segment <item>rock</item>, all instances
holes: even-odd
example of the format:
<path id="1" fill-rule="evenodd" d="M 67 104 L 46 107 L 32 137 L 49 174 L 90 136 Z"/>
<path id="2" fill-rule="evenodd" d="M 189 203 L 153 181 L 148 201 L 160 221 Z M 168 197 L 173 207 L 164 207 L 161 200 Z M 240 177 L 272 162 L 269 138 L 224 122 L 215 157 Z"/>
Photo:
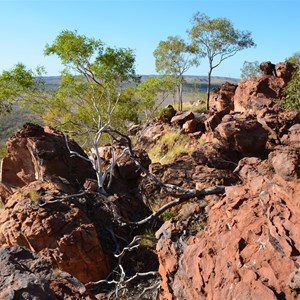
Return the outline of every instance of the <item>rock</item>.
<path id="1" fill-rule="evenodd" d="M 34 182 L 26 186 L 10 197 L 0 215 L 0 244 L 15 245 L 23 246 L 46 258 L 50 259 L 54 268 L 58 268 L 74 276 L 84 283 L 105 278 L 110 270 L 108 258 L 104 253 L 97 233 L 93 224 L 79 204 L 71 198 L 63 201 L 58 201 L 42 206 L 38 205 L 58 198 L 60 193 L 54 190 L 51 183 L 39 182 Z"/>
<path id="2" fill-rule="evenodd" d="M 234 109 L 234 104 L 233 99 L 237 85 L 238 84 L 234 84 L 227 82 L 226 82 L 219 87 L 221 88 L 218 88 L 214 89 L 210 97 L 210 107 L 215 107 L 218 113 L 219 112 L 222 116 L 226 114 L 227 114 Z"/>
<path id="3" fill-rule="evenodd" d="M 19 131 L 6 142 L 8 154 L 3 160 L 1 171 L 2 182 L 8 186 L 17 187 L 21 187 L 36 180 L 45 180 L 57 176 L 65 179 L 71 184 L 78 189 L 82 186 L 86 178 L 95 178 L 95 173 L 90 163 L 78 157 L 71 157 L 66 145 L 65 139 L 62 133 L 51 129 L 47 127 L 43 128 L 37 125 L 28 123 Z M 75 141 L 69 140 L 69 147 L 74 151 L 87 158 L 87 156 Z"/>
<path id="4" fill-rule="evenodd" d="M 120 176 L 123 179 L 129 180 L 136 179 L 140 176 L 142 172 L 140 168 L 130 156 L 129 154 L 124 154 L 117 162 L 117 169 Z M 135 153 L 136 159 L 141 163 L 144 168 L 148 169 L 149 166 L 151 162 L 149 158 L 147 153 L 143 150 L 136 150 Z"/>
<path id="5" fill-rule="evenodd" d="M 39 257 L 24 247 L 16 246 L 0 246 L 0 262 L 1 266 L 0 275 L 0 298 L 4 300 L 17 299 L 43 299 L 47 300 L 68 299 L 80 299 L 88 297 L 84 285 L 79 282 L 75 278 L 68 274 L 64 273 L 64 276 L 61 275 L 63 272 L 53 270 L 49 261 Z M 90 299 L 95 299 L 94 297 L 90 297 Z"/>
<path id="6" fill-rule="evenodd" d="M 257 77 L 242 79 L 238 84 L 234 97 L 234 112 L 243 112 L 247 111 L 254 112 L 259 111 L 263 106 L 268 105 L 268 107 L 274 104 L 277 99 L 281 97 L 283 89 L 286 85 L 286 82 L 281 78 L 276 77 L 271 75 L 262 75 Z"/>
<path id="7" fill-rule="evenodd" d="M 269 75 L 273 75 L 277 74 L 275 72 L 275 64 L 273 64 L 269 61 L 265 61 L 267 62 L 262 62 L 260 65 L 260 70 L 264 73 L 262 74 Z"/>
<path id="8" fill-rule="evenodd" d="M 146 149 L 153 145 L 161 138 L 164 133 L 171 130 L 171 126 L 167 123 L 159 121 L 155 122 L 157 121 L 146 124 L 145 126 L 138 134 L 141 148 Z"/>
<path id="9" fill-rule="evenodd" d="M 254 153 L 261 154 L 264 152 L 266 144 L 268 137 L 267 131 L 257 121 L 254 115 L 245 114 L 241 113 L 235 113 L 233 114 L 229 114 L 224 116 L 221 122 L 214 130 L 211 134 L 207 134 L 202 137 L 206 142 L 210 142 L 221 145 L 227 149 L 235 150 L 239 152 L 243 155 L 246 155 L 250 153 Z"/>
<path id="10" fill-rule="evenodd" d="M 206 228 L 189 235 L 190 221 L 176 218 L 165 223 L 155 234 L 158 239 L 157 248 L 160 264 L 159 271 L 162 277 L 159 299 L 189 299 L 278 299 L 278 295 L 284 299 L 297 299 L 299 290 L 298 279 L 298 273 L 300 246 L 300 238 L 298 227 L 300 223 L 300 208 L 295 201 L 300 195 L 300 185 L 298 179 L 287 181 L 273 173 L 272 168 L 268 162 L 255 158 L 248 157 L 240 164 L 236 171 L 241 177 L 243 181 L 240 185 L 226 187 L 226 197 L 215 197 L 206 208 L 208 215 Z"/>
<path id="11" fill-rule="evenodd" d="M 182 128 L 185 133 L 194 133 L 197 129 L 198 122 L 194 119 L 186 121 L 183 125 Z"/>
<path id="12" fill-rule="evenodd" d="M 4 184 L 0 182 L 0 206 L 2 201 L 2 204 L 5 204 L 7 201 L 8 197 L 12 195 L 13 193 L 13 191 L 9 187 Z"/>
<path id="13" fill-rule="evenodd" d="M 295 124 L 289 128 L 288 133 L 282 137 L 281 142 L 286 145 L 290 145 L 294 148 L 299 149 L 300 147 L 300 124 Z"/>
<path id="14" fill-rule="evenodd" d="M 221 123 L 221 119 L 219 118 L 218 114 L 214 114 L 205 121 L 205 125 L 206 131 L 212 131 Z"/>
<path id="15" fill-rule="evenodd" d="M 276 76 L 283 79 L 285 82 L 289 82 L 291 79 L 293 74 L 297 69 L 297 65 L 293 63 L 287 62 L 280 62 L 275 65 Z"/>
<path id="16" fill-rule="evenodd" d="M 181 128 L 183 125 L 186 121 L 194 119 L 194 114 L 192 112 L 188 111 L 187 112 L 179 113 L 176 114 L 171 120 L 171 124 L 180 126 Z"/>
<path id="17" fill-rule="evenodd" d="M 293 272 L 292 272 L 290 276 L 289 275 L 288 283 L 289 287 L 299 293 L 300 291 L 300 271 L 298 270 Z"/>
<path id="18" fill-rule="evenodd" d="M 275 173 L 282 177 L 284 179 L 288 181 L 300 178 L 300 155 L 299 150 L 286 146 L 287 147 L 281 147 L 274 151 L 269 154 L 269 160 L 275 171 Z"/>

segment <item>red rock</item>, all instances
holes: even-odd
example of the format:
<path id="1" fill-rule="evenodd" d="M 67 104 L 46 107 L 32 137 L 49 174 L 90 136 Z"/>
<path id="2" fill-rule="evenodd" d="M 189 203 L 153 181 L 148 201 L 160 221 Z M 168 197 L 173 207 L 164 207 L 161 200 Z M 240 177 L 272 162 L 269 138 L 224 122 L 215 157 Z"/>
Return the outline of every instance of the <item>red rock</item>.
<path id="1" fill-rule="evenodd" d="M 221 120 L 217 114 L 214 114 L 205 121 L 205 127 L 207 131 L 213 131 L 221 122 Z"/>
<path id="2" fill-rule="evenodd" d="M 274 151 L 269 154 L 269 160 L 274 169 L 276 174 L 289 181 L 295 179 L 300 178 L 300 156 L 299 151 L 290 147 L 282 147 L 277 150 Z"/>
<path id="3" fill-rule="evenodd" d="M 161 290 L 159 299 L 188 299 L 277 299 L 279 294 L 286 299 L 297 299 L 298 283 L 298 270 L 300 247 L 300 236 L 298 228 L 300 224 L 300 208 L 296 200 L 300 195 L 300 187 L 298 178 L 288 181 L 272 173 L 272 168 L 267 162 L 257 158 L 244 158 L 235 172 L 241 176 L 242 184 L 226 188 L 226 194 L 224 198 L 218 197 L 207 206 L 208 219 L 207 227 L 194 235 L 188 235 L 190 221 L 178 218 L 172 222 L 165 223 L 156 235 L 159 239 L 157 248 L 160 264 L 159 270 L 162 276 Z M 174 268 L 170 271 L 166 266 L 171 263 L 168 257 L 177 258 L 172 264 Z"/>
<path id="4" fill-rule="evenodd" d="M 280 62 L 275 65 L 275 68 L 276 76 L 284 79 L 285 82 L 287 82 L 291 80 L 293 74 L 297 69 L 297 65 L 289 62 Z"/>
<path id="5" fill-rule="evenodd" d="M 271 75 L 262 75 L 257 77 L 251 78 L 242 79 L 238 84 L 234 97 L 234 112 L 246 112 L 244 111 L 252 112 L 256 112 L 260 110 L 264 105 L 270 106 L 274 104 L 277 99 L 281 97 L 283 89 L 286 85 L 286 82 L 281 78 L 276 77 Z"/>
<path id="6" fill-rule="evenodd" d="M 83 184 L 86 178 L 95 178 L 95 173 L 90 163 L 78 157 L 71 157 L 66 145 L 65 139 L 62 133 L 47 128 L 45 129 L 37 125 L 28 123 L 19 131 L 6 142 L 8 154 L 3 160 L 1 173 L 2 175 L 2 182 L 8 186 L 21 187 L 36 180 L 45 180 L 54 176 L 64 178 L 75 187 L 80 188 Z M 87 158 L 86 155 L 76 142 L 70 139 L 69 146 L 73 152 L 74 151 Z"/>
<path id="7" fill-rule="evenodd" d="M 56 198 L 57 191 L 51 191 L 52 187 L 51 183 L 39 182 L 33 182 L 10 197 L 0 215 L 0 244 L 15 245 L 24 246 L 38 254 L 51 260 L 54 268 L 58 268 L 74 276 L 84 283 L 105 278 L 110 270 L 108 258 L 104 253 L 94 226 L 80 206 L 71 200 L 65 200 L 39 207 L 38 203 L 42 203 L 48 197 L 48 201 L 52 201 Z"/>
<path id="8" fill-rule="evenodd" d="M 185 133 L 194 133 L 197 129 L 198 122 L 194 119 L 186 121 L 183 125 L 182 128 Z"/>
<path id="9" fill-rule="evenodd" d="M 223 84 L 218 88 L 214 89 L 210 97 L 210 107 L 215 107 L 217 111 L 223 115 L 227 114 L 228 113 L 234 109 L 233 96 L 234 98 L 235 91 L 237 87 L 237 84 L 234 84 L 227 82 Z"/>
<path id="10" fill-rule="evenodd" d="M 203 138 L 206 142 L 210 142 L 221 145 L 225 148 L 237 151 L 245 155 L 250 153 L 254 153 L 263 152 L 267 141 L 268 137 L 267 131 L 257 121 L 254 115 L 245 114 L 241 113 L 236 113 L 230 114 L 224 116 L 221 122 L 214 130 L 210 135 L 206 134 Z"/>
<path id="11" fill-rule="evenodd" d="M 2 202 L 2 204 L 5 204 L 9 196 L 10 196 L 14 193 L 13 192 L 9 187 L 4 184 L 0 182 L 0 202 Z"/>
<path id="12" fill-rule="evenodd" d="M 183 125 L 186 121 L 194 119 L 194 115 L 193 112 L 187 111 L 188 112 L 179 113 L 174 116 L 171 120 L 171 124 L 175 124 L 181 127 L 183 126 Z"/>

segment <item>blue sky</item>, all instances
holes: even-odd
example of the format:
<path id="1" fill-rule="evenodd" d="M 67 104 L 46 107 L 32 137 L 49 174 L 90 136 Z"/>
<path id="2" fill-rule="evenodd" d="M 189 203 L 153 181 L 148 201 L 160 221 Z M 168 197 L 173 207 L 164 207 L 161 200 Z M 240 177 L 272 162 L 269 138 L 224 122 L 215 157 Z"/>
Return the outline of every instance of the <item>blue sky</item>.
<path id="1" fill-rule="evenodd" d="M 300 0 L 233 0 L 229 1 L 221 0 L 80 0 L 34 0 L 30 1 L 0 0 L 0 71 L 9 69 L 19 62 L 23 62 L 27 66 L 32 68 L 38 65 L 44 65 L 48 75 L 58 75 L 62 67 L 56 57 L 45 57 L 43 53 L 46 43 L 51 44 L 59 33 L 63 30 L 78 30 L 78 33 L 101 40 L 109 46 L 126 47 L 134 49 L 136 56 L 136 68 L 138 74 L 156 74 L 153 52 L 161 40 L 165 40 L 170 35 L 179 35 L 183 38 L 187 38 L 186 30 L 191 27 L 190 20 L 195 13 L 200 11 L 212 18 L 225 17 L 232 21 L 236 29 L 251 31 L 257 48 L 244 50 L 225 61 L 213 71 L 214 76 L 240 77 L 240 69 L 244 61 L 262 61 L 269 60 L 275 63 L 282 61 L 296 52 L 300 50 L 300 25 L 299 20 Z M 199 67 L 191 69 L 186 74 L 195 75 L 207 75 L 208 66 L 204 58 Z"/>

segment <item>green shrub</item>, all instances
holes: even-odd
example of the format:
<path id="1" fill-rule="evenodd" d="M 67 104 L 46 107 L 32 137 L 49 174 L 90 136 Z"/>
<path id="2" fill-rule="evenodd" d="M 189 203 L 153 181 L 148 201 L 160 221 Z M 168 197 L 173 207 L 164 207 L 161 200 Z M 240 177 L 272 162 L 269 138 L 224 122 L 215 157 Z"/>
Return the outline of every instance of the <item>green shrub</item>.
<path id="1" fill-rule="evenodd" d="M 285 88 L 284 91 L 284 95 L 281 101 L 285 109 L 292 110 L 294 110 L 300 112 L 300 66 L 298 66 L 298 68 L 294 74 L 291 80 Z"/>

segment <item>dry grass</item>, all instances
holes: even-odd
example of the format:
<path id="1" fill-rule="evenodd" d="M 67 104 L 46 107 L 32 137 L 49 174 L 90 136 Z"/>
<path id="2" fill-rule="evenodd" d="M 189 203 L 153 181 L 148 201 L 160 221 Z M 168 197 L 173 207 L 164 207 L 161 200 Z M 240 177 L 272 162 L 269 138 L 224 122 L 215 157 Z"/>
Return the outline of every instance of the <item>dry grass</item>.
<path id="1" fill-rule="evenodd" d="M 166 132 L 154 146 L 149 150 L 148 154 L 152 162 L 158 162 L 162 164 L 168 164 L 173 162 L 176 155 L 183 153 L 190 153 L 194 150 L 189 146 L 190 138 L 182 134 L 177 130 L 176 131 Z"/>

